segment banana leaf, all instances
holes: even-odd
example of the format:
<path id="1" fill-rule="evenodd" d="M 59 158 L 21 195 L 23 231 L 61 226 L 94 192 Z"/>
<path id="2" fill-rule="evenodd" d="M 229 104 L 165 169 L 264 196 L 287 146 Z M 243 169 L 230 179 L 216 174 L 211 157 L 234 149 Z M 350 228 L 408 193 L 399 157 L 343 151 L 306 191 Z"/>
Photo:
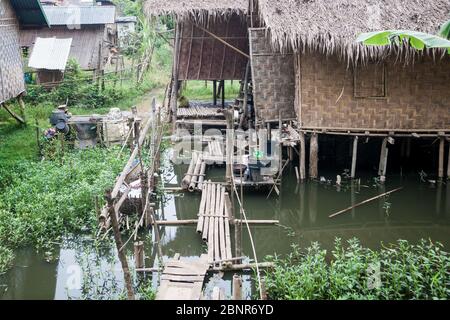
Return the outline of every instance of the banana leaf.
<path id="1" fill-rule="evenodd" d="M 440 48 L 447 49 L 447 51 L 450 55 L 450 41 L 442 37 L 421 32 L 406 30 L 386 30 L 382 31 L 378 31 L 359 34 L 355 42 L 361 42 L 366 45 L 375 45 L 380 46 L 394 44 L 398 45 L 406 40 L 414 48 L 418 50 L 423 50 L 425 47 L 430 48 Z"/>

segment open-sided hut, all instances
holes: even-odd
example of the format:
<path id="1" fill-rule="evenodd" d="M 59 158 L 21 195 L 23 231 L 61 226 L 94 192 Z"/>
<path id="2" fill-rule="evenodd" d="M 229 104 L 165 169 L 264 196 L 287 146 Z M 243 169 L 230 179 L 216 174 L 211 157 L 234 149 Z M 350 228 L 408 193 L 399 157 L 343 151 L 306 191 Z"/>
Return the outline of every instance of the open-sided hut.
<path id="1" fill-rule="evenodd" d="M 9 100 L 20 96 L 25 90 L 21 51 L 19 44 L 19 29 L 26 26 L 47 26 L 47 21 L 45 15 L 42 10 L 39 0 L 21 1 L 11 0 L 0 1 L 0 106 Z"/>
<path id="2" fill-rule="evenodd" d="M 172 0 L 166 1 L 148 0 L 146 4 L 146 13 L 151 16 L 168 15 L 172 16 L 176 24 L 174 64 L 174 79 L 172 92 L 178 92 L 178 81 L 187 80 L 198 80 L 213 81 L 215 89 L 217 81 L 232 80 L 243 80 L 249 54 L 247 14 L 249 2 L 242 0 L 208 1 L 176 1 Z M 176 118 L 176 95 L 172 95 L 173 99 L 172 110 Z M 224 94 L 222 90 L 222 98 Z"/>

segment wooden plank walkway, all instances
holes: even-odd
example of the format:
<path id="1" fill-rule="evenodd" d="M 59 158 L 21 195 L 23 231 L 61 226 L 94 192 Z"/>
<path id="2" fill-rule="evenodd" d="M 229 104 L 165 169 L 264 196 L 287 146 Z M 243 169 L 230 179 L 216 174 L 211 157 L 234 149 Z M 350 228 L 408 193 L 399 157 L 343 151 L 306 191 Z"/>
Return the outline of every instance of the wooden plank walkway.
<path id="1" fill-rule="evenodd" d="M 181 108 L 181 107 L 177 109 L 177 118 L 224 118 L 223 113 L 220 112 L 221 108 L 222 107 L 209 107 L 195 106 L 191 106 L 186 108 Z"/>
<path id="2" fill-rule="evenodd" d="M 181 261 L 175 258 L 166 262 L 164 270 L 161 276 L 161 282 L 156 296 L 156 300 L 200 300 L 202 296 L 202 289 L 207 270 L 209 269 L 209 265 L 207 261 L 207 255 L 203 254 L 199 260 L 191 261 Z"/>
<path id="3" fill-rule="evenodd" d="M 213 183 L 209 181 L 204 184 L 202 191 L 202 196 L 198 216 L 197 232 L 201 234 L 203 239 L 208 245 L 208 262 L 212 263 L 220 261 L 228 260 L 232 258 L 230 227 L 230 222 L 231 202 L 228 194 L 225 189 L 225 186 L 219 183 Z"/>

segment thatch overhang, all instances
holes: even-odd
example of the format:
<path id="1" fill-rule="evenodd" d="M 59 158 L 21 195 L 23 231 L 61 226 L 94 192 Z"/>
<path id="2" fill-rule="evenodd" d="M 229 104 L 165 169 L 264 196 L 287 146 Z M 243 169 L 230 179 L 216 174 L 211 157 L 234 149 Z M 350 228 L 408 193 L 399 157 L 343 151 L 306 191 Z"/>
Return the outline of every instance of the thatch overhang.
<path id="1" fill-rule="evenodd" d="M 155 16 L 172 15 L 178 20 L 184 20 L 189 19 L 197 22 L 204 22 L 208 17 L 217 18 L 227 18 L 235 14 L 240 16 L 244 16 L 247 14 L 249 5 L 248 0 L 179 0 L 146 0 L 144 8 L 145 12 L 148 16 Z"/>
<path id="2" fill-rule="evenodd" d="M 355 42 L 357 35 L 364 32 L 393 29 L 404 29 L 420 31 L 434 34 L 438 32 L 440 25 L 450 18 L 450 0 L 359 0 L 259 0 L 258 9 L 261 19 L 267 28 L 269 36 L 275 48 L 282 51 L 292 50 L 299 51 L 309 50 L 321 52 L 328 55 L 335 54 L 352 62 L 383 58 L 393 52 L 398 53 L 407 61 L 414 60 L 414 56 L 421 55 L 416 50 L 390 47 L 364 46 Z"/>

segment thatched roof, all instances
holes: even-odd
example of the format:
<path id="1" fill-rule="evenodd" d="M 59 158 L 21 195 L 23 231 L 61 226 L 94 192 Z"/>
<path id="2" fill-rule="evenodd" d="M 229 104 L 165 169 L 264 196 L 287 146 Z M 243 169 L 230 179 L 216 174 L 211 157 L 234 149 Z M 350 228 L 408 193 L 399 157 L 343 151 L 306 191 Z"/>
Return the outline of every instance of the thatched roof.
<path id="1" fill-rule="evenodd" d="M 354 42 L 357 35 L 362 32 L 390 29 L 404 29 L 420 31 L 436 34 L 441 24 L 450 18 L 450 0 L 444 0 L 308 0 L 259 0 L 259 13 L 266 26 L 275 47 L 282 49 L 293 48 L 298 50 L 313 49 L 329 54 L 335 53 L 352 61 L 364 60 L 368 57 L 379 57 L 389 52 L 393 48 L 363 46 Z M 414 51 L 407 50 L 406 56 Z"/>
<path id="2" fill-rule="evenodd" d="M 228 16 L 229 14 L 236 13 L 240 14 L 248 12 L 248 0 L 146 0 L 145 5 L 145 11 L 148 16 L 169 15 L 173 15 L 179 18 L 193 17 L 194 18 L 202 18 L 206 16 Z"/>
<path id="3" fill-rule="evenodd" d="M 255 0 L 262 23 L 266 26 L 274 47 L 282 51 L 293 49 L 297 51 L 302 50 L 317 50 L 326 54 L 336 54 L 351 61 L 366 61 L 368 57 L 375 58 L 383 57 L 393 51 L 402 53 L 406 61 L 419 54 L 416 50 L 393 47 L 370 47 L 355 43 L 358 33 L 390 29 L 405 29 L 426 32 L 434 34 L 438 32 L 440 24 L 450 19 L 450 0 Z M 145 10 L 148 15 L 174 15 L 180 18 L 188 18 L 201 19 L 206 16 L 226 16 L 231 13 L 247 13 L 249 5 L 249 0 L 146 0 Z"/>

